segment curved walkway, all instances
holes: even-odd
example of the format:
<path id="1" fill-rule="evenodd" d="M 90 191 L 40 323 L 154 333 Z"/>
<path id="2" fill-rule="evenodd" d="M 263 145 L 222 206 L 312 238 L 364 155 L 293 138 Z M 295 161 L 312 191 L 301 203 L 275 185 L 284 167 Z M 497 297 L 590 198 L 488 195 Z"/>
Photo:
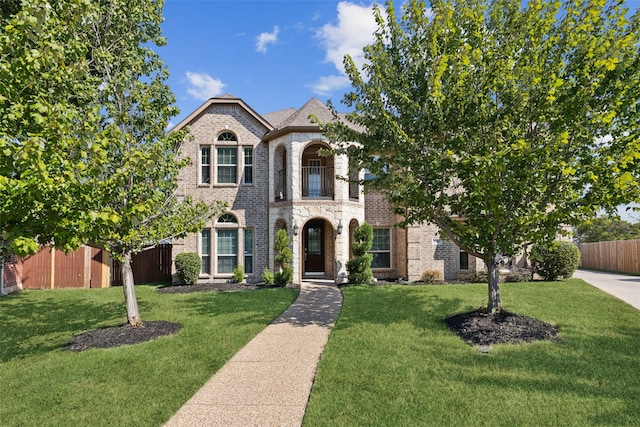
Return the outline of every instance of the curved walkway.
<path id="1" fill-rule="evenodd" d="M 315 375 L 317 364 L 342 306 L 342 294 L 332 282 L 303 282 L 297 299 L 288 309 L 235 355 L 167 422 L 166 427 L 223 426 L 300 426 L 302 421 Z"/>
<path id="2" fill-rule="evenodd" d="M 585 270 L 578 270 L 573 275 L 573 277 L 582 279 L 594 286 L 622 300 L 640 311 L 640 277 L 636 276 Z"/>

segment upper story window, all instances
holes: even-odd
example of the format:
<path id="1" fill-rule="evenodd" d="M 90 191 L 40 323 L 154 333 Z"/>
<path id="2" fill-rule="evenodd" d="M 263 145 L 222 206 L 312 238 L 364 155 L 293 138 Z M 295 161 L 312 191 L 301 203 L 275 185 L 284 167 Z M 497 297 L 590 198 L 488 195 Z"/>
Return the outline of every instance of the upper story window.
<path id="1" fill-rule="evenodd" d="M 211 180 L 211 146 L 202 146 L 200 149 L 200 184 L 210 184 Z"/>
<path id="2" fill-rule="evenodd" d="M 243 184 L 253 184 L 253 147 L 244 147 L 243 152 Z"/>
<path id="3" fill-rule="evenodd" d="M 216 171 L 216 184 L 237 184 L 238 174 L 238 147 L 235 145 L 223 146 L 217 146 Z M 217 143 L 237 142 L 237 138 L 235 134 L 231 132 L 225 131 L 218 135 Z"/>
<path id="4" fill-rule="evenodd" d="M 217 183 L 237 183 L 237 148 L 235 147 L 217 147 Z"/>
<path id="5" fill-rule="evenodd" d="M 228 132 L 224 132 L 219 135 L 217 141 L 222 142 L 237 142 L 237 138 L 236 135 L 231 132 L 226 131 Z"/>

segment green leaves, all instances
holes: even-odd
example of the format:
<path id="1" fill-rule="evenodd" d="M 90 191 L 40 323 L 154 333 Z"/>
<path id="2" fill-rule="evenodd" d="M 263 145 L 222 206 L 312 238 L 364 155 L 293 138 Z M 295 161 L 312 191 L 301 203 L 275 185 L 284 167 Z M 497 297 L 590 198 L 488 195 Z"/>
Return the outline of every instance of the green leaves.
<path id="1" fill-rule="evenodd" d="M 415 0 L 405 3 L 402 16 L 398 18 L 391 2 L 387 3 L 385 21 L 380 12 L 375 42 L 364 49 L 369 63 L 362 71 L 346 67 L 354 89 L 343 100 L 355 110 L 347 119 L 365 129 L 356 133 L 346 124 L 328 126 L 331 140 L 343 143 L 343 151 L 379 178 L 364 185 L 386 194 L 408 223 L 435 223 L 468 252 L 489 260 L 495 252 L 515 254 L 527 243 L 555 236 L 561 224 L 571 223 L 598 210 L 638 196 L 640 74 L 640 25 L 637 14 L 632 17 L 617 3 L 591 0 L 568 1 L 564 4 L 534 0 L 523 6 L 513 1 L 432 1 L 428 10 L 424 2 Z"/>

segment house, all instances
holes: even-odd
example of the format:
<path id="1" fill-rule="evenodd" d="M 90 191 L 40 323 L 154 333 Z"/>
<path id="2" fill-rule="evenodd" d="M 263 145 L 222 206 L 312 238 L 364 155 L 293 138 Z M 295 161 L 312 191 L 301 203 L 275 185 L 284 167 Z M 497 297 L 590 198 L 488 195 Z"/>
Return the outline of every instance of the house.
<path id="1" fill-rule="evenodd" d="M 440 239 L 437 227 L 428 225 L 411 226 L 405 229 L 395 226 L 402 219 L 395 215 L 382 195 L 374 193 L 364 194 L 358 185 L 339 178 L 349 176 L 349 159 L 344 155 L 322 156 L 320 150 L 330 148 L 328 140 L 309 116 L 314 115 L 321 123 L 333 119 L 329 109 L 315 97 L 298 109 L 291 108 L 261 115 L 242 100 L 229 94 L 207 101 L 177 125 L 176 130 L 188 126 L 193 139 L 184 145 L 183 154 L 193 161 L 179 176 L 181 194 L 207 201 L 223 200 L 228 202 L 228 212 L 210 220 L 202 231 L 173 242 L 172 258 L 183 252 L 197 252 L 203 261 L 200 280 L 204 282 L 229 280 L 236 265 L 243 265 L 248 281 L 260 281 L 263 270 L 268 267 L 273 270 L 275 234 L 280 229 L 286 229 L 290 237 L 293 254 L 294 282 L 314 278 L 330 279 L 340 283 L 347 279 L 346 263 L 349 259 L 354 229 L 366 221 L 374 228 L 373 269 L 375 278 L 419 280 L 425 270 L 441 270 L 445 279 L 455 279 L 484 268 L 482 261 L 466 254 L 450 242 Z"/>

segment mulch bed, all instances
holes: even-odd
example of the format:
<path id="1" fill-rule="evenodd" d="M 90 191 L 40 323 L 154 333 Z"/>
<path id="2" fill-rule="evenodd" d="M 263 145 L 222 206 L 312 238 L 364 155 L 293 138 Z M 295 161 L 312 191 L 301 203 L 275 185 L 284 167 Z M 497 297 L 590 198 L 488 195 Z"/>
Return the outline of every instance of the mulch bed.
<path id="1" fill-rule="evenodd" d="M 92 348 L 108 348 L 144 342 L 163 336 L 175 334 L 183 327 L 179 324 L 165 321 L 149 321 L 140 326 L 134 327 L 127 324 L 90 331 L 74 336 L 65 347 L 67 350 L 76 351 L 86 350 Z"/>
<path id="2" fill-rule="evenodd" d="M 181 329 L 181 325 L 165 321 L 143 322 L 143 326 L 132 327 L 127 324 L 90 331 L 74 336 L 64 348 L 71 351 L 80 351 L 92 348 L 108 348 L 145 342 L 163 336 L 175 334 Z M 187 293 L 213 291 L 223 292 L 228 291 L 247 291 L 273 287 L 263 284 L 214 283 L 181 285 L 158 288 L 158 292 L 165 293 Z M 296 288 L 300 285 L 289 285 Z"/>
<path id="3" fill-rule="evenodd" d="M 558 336 L 558 329 L 548 323 L 532 318 L 503 311 L 493 314 L 488 314 L 482 311 L 473 311 L 452 316 L 446 319 L 446 323 L 450 329 L 465 341 L 473 345 L 486 346 L 495 344 L 508 343 L 514 344 L 544 340 L 555 340 Z"/>

